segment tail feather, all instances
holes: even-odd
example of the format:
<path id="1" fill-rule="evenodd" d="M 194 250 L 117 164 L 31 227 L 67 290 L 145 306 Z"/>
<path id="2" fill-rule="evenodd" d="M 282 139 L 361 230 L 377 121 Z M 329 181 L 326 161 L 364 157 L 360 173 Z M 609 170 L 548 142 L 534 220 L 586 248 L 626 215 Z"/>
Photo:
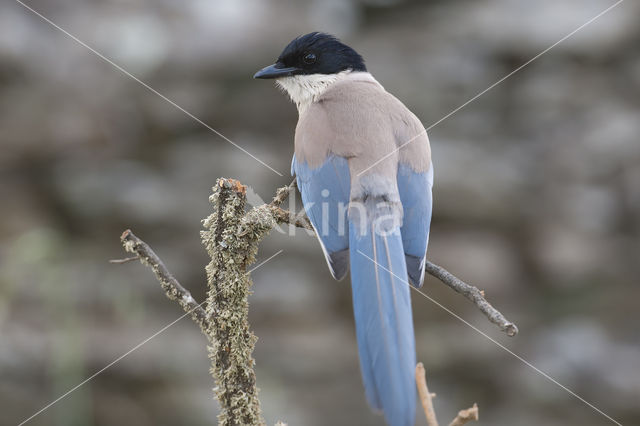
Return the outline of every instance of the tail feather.
<path id="1" fill-rule="evenodd" d="M 350 223 L 350 251 L 353 303 L 361 371 L 368 401 L 374 409 L 383 411 L 388 424 L 395 426 L 410 426 L 414 424 L 416 399 L 414 378 L 415 358 L 415 347 L 409 288 L 407 284 L 407 271 L 401 237 L 399 232 L 379 236 L 371 229 L 363 233 Z"/>

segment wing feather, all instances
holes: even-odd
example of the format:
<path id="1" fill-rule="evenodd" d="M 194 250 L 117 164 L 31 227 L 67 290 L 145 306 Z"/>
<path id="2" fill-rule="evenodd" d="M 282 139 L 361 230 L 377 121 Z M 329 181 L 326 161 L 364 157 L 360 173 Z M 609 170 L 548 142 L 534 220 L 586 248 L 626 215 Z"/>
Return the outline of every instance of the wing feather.
<path id="1" fill-rule="evenodd" d="M 399 164 L 397 180 L 400 198 L 403 206 L 403 223 L 401 230 L 403 245 L 409 278 L 412 284 L 417 287 L 423 286 L 424 271 L 432 211 L 433 166 L 431 165 L 428 171 L 423 173 L 414 172 L 407 164 Z"/>
<path id="2" fill-rule="evenodd" d="M 297 181 L 302 197 L 304 208 L 315 230 L 331 272 L 334 278 L 340 280 L 346 276 L 349 268 L 349 258 L 348 251 L 349 241 L 347 215 L 350 186 L 350 174 L 347 159 L 331 155 L 319 167 L 311 168 L 308 164 L 299 162 L 294 158 L 291 166 L 297 177 Z"/>

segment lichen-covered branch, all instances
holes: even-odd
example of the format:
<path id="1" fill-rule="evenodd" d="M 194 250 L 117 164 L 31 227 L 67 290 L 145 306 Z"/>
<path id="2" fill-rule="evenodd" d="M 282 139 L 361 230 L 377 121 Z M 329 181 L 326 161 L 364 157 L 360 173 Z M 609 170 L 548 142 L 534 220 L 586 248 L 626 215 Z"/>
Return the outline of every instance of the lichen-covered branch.
<path id="1" fill-rule="evenodd" d="M 274 206 L 270 206 L 271 213 L 276 219 L 278 223 L 285 223 L 290 224 L 299 228 L 303 228 L 313 232 L 313 228 L 306 214 L 301 214 L 297 215 L 292 212 L 285 210 L 280 207 Z"/>
<path id="2" fill-rule="evenodd" d="M 455 291 L 461 294 L 474 303 L 483 314 L 487 317 L 489 321 L 495 324 L 509 336 L 513 337 L 518 334 L 518 329 L 516 325 L 508 320 L 486 300 L 483 293 L 476 287 L 466 283 L 452 274 L 444 268 L 431 262 L 426 261 L 426 272 L 435 277 Z"/>
<path id="3" fill-rule="evenodd" d="M 434 393 L 430 393 L 427 386 L 425 369 L 421 362 L 416 365 L 415 374 L 416 383 L 428 426 L 438 426 L 438 422 L 436 418 L 435 412 L 432 399 L 437 395 Z M 478 421 L 479 417 L 478 408 L 476 402 L 472 407 L 464 410 L 460 410 L 449 426 L 461 426 L 472 420 Z"/>
<path id="4" fill-rule="evenodd" d="M 275 207 L 278 207 L 288 198 L 289 194 L 297 188 L 297 181 L 298 180 L 294 179 L 288 186 L 279 188 L 276 192 L 276 194 L 272 200 L 273 201 L 269 204 Z"/>
<path id="5" fill-rule="evenodd" d="M 167 296 L 181 305 L 204 332 L 210 342 L 209 355 L 212 363 L 211 372 L 216 382 L 215 393 L 222 409 L 218 417 L 220 425 L 264 425 L 261 413 L 252 354 L 257 337 L 250 330 L 248 319 L 248 298 L 252 284 L 248 267 L 255 261 L 260 241 L 279 223 L 289 223 L 295 226 L 312 229 L 306 216 L 297 217 L 280 207 L 291 191 L 296 189 L 295 182 L 279 190 L 271 203 L 255 207 L 246 212 L 246 187 L 234 180 L 221 178 L 217 182 L 210 199 L 215 211 L 203 221 L 205 229 L 201 234 L 203 243 L 211 259 L 206 268 L 208 280 L 208 294 L 205 309 L 195 302 L 188 291 L 181 286 L 149 246 L 128 230 L 123 233 L 121 239 L 126 251 L 137 256 L 126 260 L 139 259 L 142 263 L 151 267 Z M 125 263 L 124 259 L 114 263 Z"/>
<path id="6" fill-rule="evenodd" d="M 289 194 L 297 188 L 296 180 L 294 179 L 289 185 L 278 189 L 275 196 L 270 204 L 261 207 L 267 208 L 271 210 L 271 215 L 275 218 L 278 223 L 287 223 L 297 227 L 313 231 L 313 228 L 303 209 L 299 214 L 280 208 L 281 204 L 285 201 Z"/>
<path id="7" fill-rule="evenodd" d="M 151 268 L 164 291 L 167 297 L 178 302 L 185 312 L 189 313 L 191 317 L 199 326 L 206 336 L 210 326 L 209 321 L 209 317 L 202 306 L 196 302 L 189 292 L 182 286 L 168 270 L 162 261 L 155 253 L 150 246 L 133 234 L 131 230 L 126 230 L 122 234 L 120 239 L 125 250 L 130 253 L 135 254 L 142 264 L 151 267 Z M 133 260 L 136 258 L 127 258 L 126 261 Z"/>
<path id="8" fill-rule="evenodd" d="M 220 425 L 256 425 L 265 424 L 261 414 L 252 353 L 257 339 L 250 329 L 248 319 L 248 299 L 252 282 L 246 267 L 255 261 L 259 242 L 275 224 L 275 220 L 265 215 L 249 219 L 245 216 L 246 188 L 236 180 L 219 178 L 210 199 L 214 207 L 214 213 L 204 220 L 205 229 L 201 234 L 203 243 L 211 259 L 206 268 L 208 279 L 207 313 L 210 319 L 209 333 L 213 338 L 208 352 L 212 363 L 211 371 L 216 383 L 216 396 L 222 408 L 218 418 Z"/>

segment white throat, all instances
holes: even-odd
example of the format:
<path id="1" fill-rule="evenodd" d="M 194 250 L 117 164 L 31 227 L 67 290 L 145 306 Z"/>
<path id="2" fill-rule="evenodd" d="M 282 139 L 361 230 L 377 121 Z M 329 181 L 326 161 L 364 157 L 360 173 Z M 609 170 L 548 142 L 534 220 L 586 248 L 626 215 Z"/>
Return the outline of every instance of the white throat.
<path id="1" fill-rule="evenodd" d="M 296 105 L 300 114 L 312 103 L 316 101 L 320 95 L 326 91 L 328 87 L 337 81 L 347 76 L 351 71 L 347 70 L 336 74 L 322 74 L 300 75 L 278 78 L 275 83 L 285 91 Z"/>

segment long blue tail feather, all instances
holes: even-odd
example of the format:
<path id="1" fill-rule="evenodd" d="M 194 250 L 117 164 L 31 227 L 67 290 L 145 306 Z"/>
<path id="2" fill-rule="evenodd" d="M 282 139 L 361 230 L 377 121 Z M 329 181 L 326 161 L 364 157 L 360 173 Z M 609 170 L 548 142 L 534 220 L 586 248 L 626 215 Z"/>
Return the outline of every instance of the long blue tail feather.
<path id="1" fill-rule="evenodd" d="M 414 335 L 411 306 L 404 251 L 399 230 L 387 235 L 377 235 L 370 229 L 362 233 L 354 224 L 350 222 L 349 239 L 353 303 L 361 371 L 367 398 L 373 408 L 383 412 L 387 423 L 392 426 L 414 426 L 416 397 L 414 374 L 416 360 Z"/>

